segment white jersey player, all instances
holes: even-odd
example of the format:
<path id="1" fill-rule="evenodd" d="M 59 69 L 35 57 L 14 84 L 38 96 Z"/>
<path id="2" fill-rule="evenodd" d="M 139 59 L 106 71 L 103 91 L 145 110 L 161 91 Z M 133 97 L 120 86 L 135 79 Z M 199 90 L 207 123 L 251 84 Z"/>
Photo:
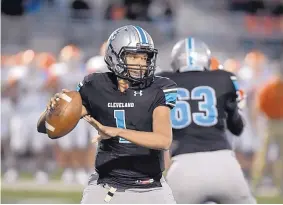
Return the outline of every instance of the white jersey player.
<path id="1" fill-rule="evenodd" d="M 264 129 L 265 123 L 264 118 L 257 118 L 255 119 L 254 115 L 255 99 L 255 95 L 258 90 L 263 83 L 269 78 L 271 73 L 263 69 L 258 69 L 251 67 L 246 64 L 235 72 L 239 80 L 239 84 L 245 93 L 247 97 L 246 102 L 246 106 L 242 110 L 243 117 L 245 120 L 246 126 L 240 138 L 235 138 L 234 143 L 235 149 L 245 154 L 253 154 L 258 149 L 261 142 L 262 135 L 261 134 Z"/>
<path id="2" fill-rule="evenodd" d="M 10 169 L 8 173 L 14 172 L 14 180 L 17 178 L 16 167 L 19 163 L 17 161 L 17 155 L 22 154 L 30 150 L 35 155 L 36 171 L 36 180 L 41 183 L 47 182 L 48 178 L 46 171 L 45 162 L 46 162 L 45 149 L 50 140 L 42 136 L 42 134 L 37 132 L 36 128 L 38 115 L 40 116 L 45 101 L 49 99 L 48 92 L 42 89 L 46 78 L 46 73 L 42 70 L 38 68 L 30 67 L 21 64 L 12 67 L 8 74 L 8 78 L 15 82 L 17 95 L 17 102 L 14 108 L 15 110 L 14 114 L 11 118 L 9 129 L 11 135 L 10 146 L 12 154 L 11 159 Z"/>

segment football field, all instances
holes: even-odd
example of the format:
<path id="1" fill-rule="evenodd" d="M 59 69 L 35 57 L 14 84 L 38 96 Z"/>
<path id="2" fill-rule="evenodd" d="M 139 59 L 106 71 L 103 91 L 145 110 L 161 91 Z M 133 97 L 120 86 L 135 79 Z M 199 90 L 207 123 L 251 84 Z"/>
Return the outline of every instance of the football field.
<path id="1" fill-rule="evenodd" d="M 30 180 L 21 180 L 14 184 L 8 184 L 2 183 L 1 188 L 1 203 L 15 203 L 20 204 L 25 203 L 23 204 L 34 203 L 43 203 L 48 204 L 52 203 L 61 204 L 71 203 L 73 204 L 80 203 L 81 198 L 83 189 L 83 186 L 75 184 L 68 184 L 70 185 L 63 184 L 57 180 L 53 180 L 48 183 L 43 185 L 37 184 Z M 262 196 L 257 198 L 257 202 L 264 204 L 283 204 L 283 197 L 275 196 Z"/>

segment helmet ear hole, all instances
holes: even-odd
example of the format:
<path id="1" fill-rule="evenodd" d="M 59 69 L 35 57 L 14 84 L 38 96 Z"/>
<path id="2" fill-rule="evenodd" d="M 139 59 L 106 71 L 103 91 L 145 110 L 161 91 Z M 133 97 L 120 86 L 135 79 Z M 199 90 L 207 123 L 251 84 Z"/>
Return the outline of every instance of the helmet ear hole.
<path id="1" fill-rule="evenodd" d="M 153 52 L 148 52 L 147 54 L 149 59 L 153 58 L 154 54 Z"/>

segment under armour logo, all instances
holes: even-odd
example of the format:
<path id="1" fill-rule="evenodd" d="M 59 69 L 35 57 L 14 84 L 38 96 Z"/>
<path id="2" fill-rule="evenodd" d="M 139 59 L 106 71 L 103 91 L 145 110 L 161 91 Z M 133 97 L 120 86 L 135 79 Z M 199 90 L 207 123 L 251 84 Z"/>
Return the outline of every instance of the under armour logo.
<path id="1" fill-rule="evenodd" d="M 138 91 L 134 91 L 134 96 L 138 96 L 136 95 L 142 96 L 143 94 L 141 89 L 138 93 Z"/>

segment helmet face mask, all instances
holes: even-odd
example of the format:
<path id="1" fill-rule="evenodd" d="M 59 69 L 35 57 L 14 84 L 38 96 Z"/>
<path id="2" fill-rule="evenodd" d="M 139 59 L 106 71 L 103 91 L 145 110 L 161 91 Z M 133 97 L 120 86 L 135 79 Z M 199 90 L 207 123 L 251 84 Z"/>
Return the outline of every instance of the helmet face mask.
<path id="1" fill-rule="evenodd" d="M 105 57 L 105 61 L 107 64 L 109 69 L 118 77 L 129 81 L 135 84 L 138 84 L 148 82 L 152 82 L 154 78 L 155 68 L 156 67 L 157 49 L 154 48 L 154 45 L 152 40 L 148 33 L 139 27 L 138 26 L 138 30 L 135 26 L 125 26 L 114 31 L 111 35 L 108 41 L 107 49 Z M 128 62 L 127 56 L 146 56 L 146 62 L 141 63 L 137 61 L 139 63 Z M 143 38 L 139 37 L 141 36 L 139 32 L 143 32 L 142 34 Z"/>
<path id="2" fill-rule="evenodd" d="M 153 78 L 155 70 L 156 58 L 156 53 L 153 51 L 140 49 L 130 48 L 124 47 L 121 53 L 121 57 L 120 58 L 122 62 L 117 65 L 117 66 L 123 68 L 120 70 L 123 70 L 122 77 L 125 77 L 125 79 L 135 82 L 142 82 L 150 78 Z M 130 56 L 136 56 L 140 58 L 140 57 L 145 56 L 146 58 L 143 63 L 137 63 L 129 62 L 128 57 Z"/>

